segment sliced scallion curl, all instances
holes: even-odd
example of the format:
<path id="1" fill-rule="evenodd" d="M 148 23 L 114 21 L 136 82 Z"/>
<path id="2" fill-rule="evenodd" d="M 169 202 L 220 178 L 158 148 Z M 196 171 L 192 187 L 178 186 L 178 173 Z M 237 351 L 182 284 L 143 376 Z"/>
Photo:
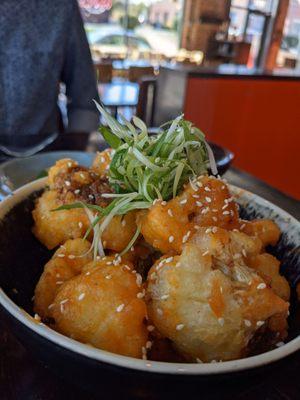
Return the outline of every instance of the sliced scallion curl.
<path id="1" fill-rule="evenodd" d="M 136 117 L 130 122 L 121 116 L 121 123 L 114 118 L 103 106 L 95 102 L 97 108 L 105 120 L 108 126 L 102 126 L 99 130 L 103 137 L 114 150 L 108 173 L 109 182 L 115 193 L 104 194 L 103 198 L 114 199 L 106 208 L 87 204 L 85 205 L 91 214 L 96 213 L 92 220 L 90 229 L 86 236 L 94 229 L 94 237 L 92 245 L 94 249 L 94 256 L 103 254 L 101 242 L 101 235 L 114 216 L 123 215 L 131 211 L 150 208 L 156 199 L 168 201 L 182 190 L 184 184 L 207 172 L 208 164 L 214 176 L 218 173 L 211 148 L 207 143 L 203 133 L 181 115 L 160 127 L 158 135 L 149 135 L 147 127 L 143 121 Z M 56 210 L 79 208 L 84 208 L 81 202 L 60 207 Z M 139 235 L 139 228 L 122 254 L 126 252 L 134 243 Z"/>

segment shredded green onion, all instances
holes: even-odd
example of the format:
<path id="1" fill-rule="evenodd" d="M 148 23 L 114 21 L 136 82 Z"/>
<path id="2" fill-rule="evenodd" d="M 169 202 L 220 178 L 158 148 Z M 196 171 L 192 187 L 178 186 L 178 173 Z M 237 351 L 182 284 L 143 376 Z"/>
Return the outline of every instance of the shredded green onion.
<path id="1" fill-rule="evenodd" d="M 108 126 L 102 126 L 98 129 L 106 141 L 114 150 L 108 173 L 109 182 L 115 193 L 102 195 L 106 198 L 114 199 L 106 208 L 87 204 L 77 203 L 66 205 L 58 208 L 57 210 L 79 208 L 85 208 L 89 213 L 93 210 L 96 214 L 91 222 L 91 226 L 85 236 L 86 238 L 93 228 L 94 232 L 93 248 L 95 256 L 104 254 L 101 242 L 101 236 L 104 230 L 115 215 L 122 215 L 134 210 L 150 208 L 156 199 L 169 200 L 177 195 L 182 189 L 184 184 L 192 180 L 199 175 L 207 173 L 209 166 L 213 174 L 217 174 L 216 166 L 211 149 L 205 140 L 205 135 L 190 122 L 184 119 L 182 115 L 161 126 L 157 135 L 150 135 L 146 126 L 143 121 L 136 117 L 130 122 L 121 116 L 122 124 L 118 121 L 101 105 L 95 102 L 97 108 L 105 120 Z M 139 237 L 140 229 L 139 227 L 131 241 L 121 254 L 127 252 Z"/>

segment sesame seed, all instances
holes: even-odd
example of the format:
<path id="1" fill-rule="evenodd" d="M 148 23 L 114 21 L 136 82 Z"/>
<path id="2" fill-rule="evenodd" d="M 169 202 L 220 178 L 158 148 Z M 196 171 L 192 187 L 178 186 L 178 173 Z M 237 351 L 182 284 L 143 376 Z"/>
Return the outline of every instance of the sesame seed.
<path id="1" fill-rule="evenodd" d="M 218 318 L 218 323 L 222 326 L 224 326 L 224 321 L 225 323 L 224 318 Z"/>
<path id="2" fill-rule="evenodd" d="M 174 241 L 174 236 L 169 236 L 168 240 L 170 244 L 171 243 Z"/>
<path id="3" fill-rule="evenodd" d="M 94 198 L 95 197 L 91 194 L 89 194 L 88 197 L 90 200 L 93 200 Z"/>
<path id="4" fill-rule="evenodd" d="M 222 214 L 224 215 L 228 215 L 231 213 L 229 211 L 225 210 L 225 212 L 224 210 Z"/>
<path id="5" fill-rule="evenodd" d="M 85 273 L 86 276 L 90 275 L 91 272 L 89 271 Z"/>
<path id="6" fill-rule="evenodd" d="M 206 202 L 211 203 L 212 199 L 209 197 L 205 197 Z"/>
<path id="7" fill-rule="evenodd" d="M 216 227 L 212 227 L 211 229 L 212 233 L 216 233 L 218 230 L 218 228 Z"/>
<path id="8" fill-rule="evenodd" d="M 68 162 L 67 165 L 70 169 L 72 166 L 72 162 Z"/>
<path id="9" fill-rule="evenodd" d="M 104 163 L 105 163 L 105 157 L 101 156 L 100 159 L 101 162 Z"/>
<path id="10" fill-rule="evenodd" d="M 180 201 L 180 204 L 183 205 L 187 203 L 187 199 L 184 199 Z"/>
<path id="11" fill-rule="evenodd" d="M 136 284 L 139 286 L 141 286 L 142 282 L 142 277 L 138 272 L 136 275 Z"/>
<path id="12" fill-rule="evenodd" d="M 163 260 L 165 263 L 169 263 L 173 261 L 173 257 L 168 257 L 170 258 L 167 258 Z"/>
<path id="13" fill-rule="evenodd" d="M 41 317 L 37 314 L 35 314 L 34 317 L 34 319 L 40 322 L 41 321 Z"/>
<path id="14" fill-rule="evenodd" d="M 237 253 L 233 255 L 233 259 L 237 259 L 241 258 L 241 254 L 239 253 Z"/>
<path id="15" fill-rule="evenodd" d="M 69 256 L 68 254 L 68 258 L 71 259 L 75 259 L 75 255 L 70 254 Z"/>
<path id="16" fill-rule="evenodd" d="M 155 327 L 152 325 L 148 325 L 147 328 L 148 331 L 150 332 L 154 331 Z"/>
<path id="17" fill-rule="evenodd" d="M 134 252 L 134 247 L 133 245 L 130 249 L 131 252 Z"/>
<path id="18" fill-rule="evenodd" d="M 64 256 L 66 255 L 61 253 L 56 256 L 60 258 L 66 257 Z"/>
<path id="19" fill-rule="evenodd" d="M 126 221 L 124 218 L 121 223 L 122 226 L 124 227 L 126 225 Z"/>
<path id="20" fill-rule="evenodd" d="M 257 287 L 258 290 L 265 289 L 266 288 L 266 284 L 264 283 L 260 283 Z"/>
<path id="21" fill-rule="evenodd" d="M 193 194 L 192 197 L 194 198 L 198 198 L 196 199 L 200 198 L 200 196 L 196 194 Z"/>
<path id="22" fill-rule="evenodd" d="M 186 233 L 187 234 L 183 236 L 182 243 L 186 243 L 191 233 L 191 231 L 189 231 Z"/>
<path id="23" fill-rule="evenodd" d="M 252 324 L 250 323 L 252 322 L 246 319 L 244 319 L 244 323 L 246 327 L 251 327 Z"/>
<path id="24" fill-rule="evenodd" d="M 81 293 L 78 297 L 79 302 L 80 301 L 85 297 L 85 293 Z"/>
<path id="25" fill-rule="evenodd" d="M 179 331 L 183 329 L 185 325 L 183 324 L 179 324 L 176 326 L 176 330 Z"/>
<path id="26" fill-rule="evenodd" d="M 64 283 L 63 281 L 56 281 L 56 285 L 60 285 Z"/>
<path id="27" fill-rule="evenodd" d="M 206 186 L 205 188 L 204 186 L 204 190 L 208 192 L 212 191 L 211 190 L 210 188 Z"/>
<path id="28" fill-rule="evenodd" d="M 80 229 L 83 227 L 83 223 L 81 222 L 82 221 L 78 222 L 78 225 Z"/>
<path id="29" fill-rule="evenodd" d="M 203 254 L 202 252 L 202 256 L 205 256 L 210 253 L 209 252 L 207 249 Z"/>
<path id="30" fill-rule="evenodd" d="M 198 188 L 204 187 L 202 186 L 204 185 L 200 182 L 198 181 L 194 184 L 197 184 L 195 185 L 199 187 Z"/>
<path id="31" fill-rule="evenodd" d="M 209 212 L 209 208 L 207 207 L 201 210 L 201 214 L 205 214 Z"/>
<path id="32" fill-rule="evenodd" d="M 53 303 L 49 305 L 48 308 L 49 310 L 53 308 L 55 304 Z"/>
<path id="33" fill-rule="evenodd" d="M 158 315 L 163 315 L 163 311 L 159 308 L 157 308 L 157 311 Z"/>
<path id="34" fill-rule="evenodd" d="M 247 257 L 247 254 L 245 249 L 242 249 L 242 253 L 244 257 Z"/>
<path id="35" fill-rule="evenodd" d="M 242 230 L 245 228 L 246 224 L 242 224 L 240 227 L 241 231 Z"/>
<path id="36" fill-rule="evenodd" d="M 124 304 L 120 304 L 116 309 L 117 312 L 121 312 L 123 310 L 124 306 Z"/>
<path id="37" fill-rule="evenodd" d="M 61 301 L 60 304 L 64 304 L 69 301 L 68 300 L 68 299 L 65 299 Z"/>
<path id="38" fill-rule="evenodd" d="M 214 216 L 213 215 L 212 220 L 215 222 L 217 222 L 218 218 Z"/>
<path id="39" fill-rule="evenodd" d="M 194 229 L 197 230 L 201 229 L 200 228 L 200 226 L 198 225 L 194 225 Z"/>
<path id="40" fill-rule="evenodd" d="M 80 193 L 80 189 L 76 189 L 74 192 L 74 194 L 79 194 Z"/>
<path id="41" fill-rule="evenodd" d="M 71 186 L 71 182 L 69 181 L 65 181 L 65 185 L 67 186 Z"/>
<path id="42" fill-rule="evenodd" d="M 137 298 L 141 299 L 142 298 L 145 296 L 145 291 L 141 292 L 140 291 L 137 295 Z"/>
<path id="43" fill-rule="evenodd" d="M 226 209 L 228 207 L 228 203 L 226 204 L 222 207 L 222 210 Z"/>
<path id="44" fill-rule="evenodd" d="M 169 296 L 170 295 L 166 294 L 161 296 L 161 300 L 165 300 L 169 298 Z"/>
<path id="45" fill-rule="evenodd" d="M 107 275 L 106 274 L 105 279 L 109 280 L 113 277 L 111 275 Z"/>
<path id="46" fill-rule="evenodd" d="M 259 327 L 260 327 L 266 322 L 262 321 L 257 321 L 256 325 Z"/>
<path id="47" fill-rule="evenodd" d="M 206 234 L 208 234 L 212 232 L 212 228 L 207 228 L 205 231 Z"/>
<path id="48" fill-rule="evenodd" d="M 80 173 L 80 177 L 84 179 L 85 177 L 86 176 L 82 173 Z"/>
<path id="49" fill-rule="evenodd" d="M 202 207 L 203 203 L 199 201 L 196 201 L 196 206 L 198 207 Z"/>
<path id="50" fill-rule="evenodd" d="M 168 203 L 166 201 L 162 201 L 161 204 L 163 206 L 164 206 Z"/>
<path id="51" fill-rule="evenodd" d="M 177 268 L 181 266 L 181 263 L 179 262 L 177 262 L 175 266 L 176 268 L 177 266 Z"/>
<path id="52" fill-rule="evenodd" d="M 158 201 L 158 199 L 155 199 L 152 204 L 154 206 Z"/>
<path id="53" fill-rule="evenodd" d="M 173 213 L 171 209 L 168 209 L 167 212 L 170 217 L 173 217 Z"/>

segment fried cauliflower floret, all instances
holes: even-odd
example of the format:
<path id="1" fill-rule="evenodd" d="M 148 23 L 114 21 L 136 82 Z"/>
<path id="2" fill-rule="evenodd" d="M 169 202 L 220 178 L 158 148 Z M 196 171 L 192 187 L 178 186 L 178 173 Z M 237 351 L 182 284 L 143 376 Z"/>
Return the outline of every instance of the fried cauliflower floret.
<path id="1" fill-rule="evenodd" d="M 74 240 L 69 240 L 55 252 L 50 261 L 45 265 L 44 270 L 39 280 L 35 289 L 34 304 L 34 310 L 41 318 L 45 318 L 49 317 L 50 308 L 57 292 L 63 283 L 80 273 L 83 266 L 90 262 L 92 258 L 91 252 L 88 253 L 91 245 L 88 241 L 81 239 L 76 239 Z"/>
<path id="2" fill-rule="evenodd" d="M 91 168 L 99 175 L 102 176 L 106 176 L 112 159 L 112 149 L 108 148 L 101 152 L 97 152 L 96 156 L 94 160 Z"/>
<path id="3" fill-rule="evenodd" d="M 188 184 L 180 195 L 168 202 L 158 201 L 148 211 L 140 212 L 141 232 L 147 242 L 157 249 L 166 254 L 180 254 L 184 244 L 193 233 L 201 226 L 209 226 L 213 225 L 228 229 L 232 229 L 236 227 L 238 223 L 238 209 L 236 204 L 233 200 L 225 183 L 213 177 L 203 176 L 198 179 L 196 183 Z"/>
<path id="4" fill-rule="evenodd" d="M 78 209 L 55 211 L 51 211 L 59 207 L 64 204 L 59 199 L 58 193 L 54 190 L 46 191 L 36 200 L 35 208 L 32 213 L 34 222 L 33 232 L 37 239 L 45 245 L 48 249 L 52 249 L 70 239 L 82 238 L 84 235 L 90 224 L 88 217 L 83 209 Z"/>
<path id="5" fill-rule="evenodd" d="M 55 321 L 55 329 L 64 334 L 82 342 L 104 350 L 131 357 L 141 358 L 147 341 L 147 331 L 145 323 L 146 313 L 146 306 L 143 300 L 137 297 L 141 290 L 141 284 L 135 273 L 130 270 L 130 266 L 121 264 L 113 265 L 113 259 L 107 257 L 86 267 L 82 273 L 62 285 L 55 299 L 55 304 L 51 311 L 52 317 Z"/>
<path id="6" fill-rule="evenodd" d="M 126 248 L 128 244 L 131 240 L 135 233 L 137 228 L 136 221 L 136 212 L 130 212 L 126 214 L 114 216 L 110 223 L 104 231 L 102 236 L 103 244 L 104 248 L 112 250 L 118 252 L 120 252 Z"/>
<path id="7" fill-rule="evenodd" d="M 290 287 L 287 281 L 284 276 L 280 275 L 280 261 L 270 254 L 265 253 L 250 257 L 249 256 L 248 262 L 249 266 L 257 271 L 257 272 L 271 287 L 276 294 L 280 297 L 286 301 L 289 301 L 290 295 Z"/>
<path id="8" fill-rule="evenodd" d="M 84 209 L 76 209 L 53 211 L 61 206 L 77 202 L 82 202 L 98 205 L 102 207 L 106 207 L 110 200 L 101 196 L 104 193 L 110 193 L 111 189 L 108 184 L 106 178 L 101 177 L 93 171 L 77 165 L 77 163 L 69 159 L 64 159 L 57 162 L 49 171 L 49 180 L 50 190 L 46 190 L 36 202 L 32 215 L 35 223 L 33 229 L 35 235 L 47 248 L 52 249 L 70 239 L 83 238 L 90 225 L 90 221 Z M 135 219 L 135 213 L 131 212 L 124 216 L 115 216 L 104 231 L 102 239 L 104 243 L 104 248 L 119 252 L 125 248 L 132 238 L 137 229 Z"/>
<path id="9" fill-rule="evenodd" d="M 241 221 L 240 224 L 241 224 L 240 229 L 245 233 L 251 236 L 255 236 L 259 238 L 262 242 L 264 247 L 270 245 L 275 246 L 279 239 L 281 234 L 280 230 L 278 226 L 274 221 L 266 219 L 262 219 L 258 220 L 246 221 Z"/>
<path id="10" fill-rule="evenodd" d="M 233 232 L 228 232 L 220 228 L 207 234 L 203 231 L 198 232 L 192 240 L 184 246 L 182 256 L 164 257 L 155 264 L 149 272 L 148 277 L 147 300 L 149 317 L 161 334 L 172 341 L 178 352 L 190 361 L 200 360 L 206 362 L 214 360 L 228 360 L 240 358 L 247 355 L 249 343 L 260 330 L 271 330 L 278 341 L 286 335 L 286 320 L 289 304 L 276 295 L 256 272 L 247 266 L 244 256 L 237 255 L 236 251 L 241 249 L 238 236 L 232 236 Z M 251 245 L 246 237 L 244 244 L 249 252 L 255 252 L 260 248 L 255 244 Z"/>

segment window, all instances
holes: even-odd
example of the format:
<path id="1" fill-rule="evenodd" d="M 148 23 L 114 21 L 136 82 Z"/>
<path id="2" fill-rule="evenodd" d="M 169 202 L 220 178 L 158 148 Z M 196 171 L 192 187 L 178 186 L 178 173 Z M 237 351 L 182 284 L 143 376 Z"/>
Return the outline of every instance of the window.
<path id="1" fill-rule="evenodd" d="M 130 57 L 132 48 L 140 53 L 139 58 L 154 56 L 163 57 L 174 57 L 178 51 L 179 44 L 180 24 L 178 23 L 181 19 L 182 15 L 183 0 L 78 0 L 82 13 L 88 38 L 94 59 L 106 57 L 122 59 Z"/>
<path id="2" fill-rule="evenodd" d="M 285 23 L 281 48 L 278 53 L 277 60 L 277 66 L 287 68 L 295 68 L 299 66 L 300 62 L 300 2 L 297 0 L 290 0 L 289 7 Z"/>
<path id="3" fill-rule="evenodd" d="M 251 47 L 248 62 L 248 66 L 252 67 L 255 66 L 259 66 L 261 62 L 263 47 L 269 23 L 276 4 L 276 0 L 233 0 L 231 5 L 230 16 L 230 23 L 229 34 L 239 40 L 249 42 L 251 43 Z"/>

